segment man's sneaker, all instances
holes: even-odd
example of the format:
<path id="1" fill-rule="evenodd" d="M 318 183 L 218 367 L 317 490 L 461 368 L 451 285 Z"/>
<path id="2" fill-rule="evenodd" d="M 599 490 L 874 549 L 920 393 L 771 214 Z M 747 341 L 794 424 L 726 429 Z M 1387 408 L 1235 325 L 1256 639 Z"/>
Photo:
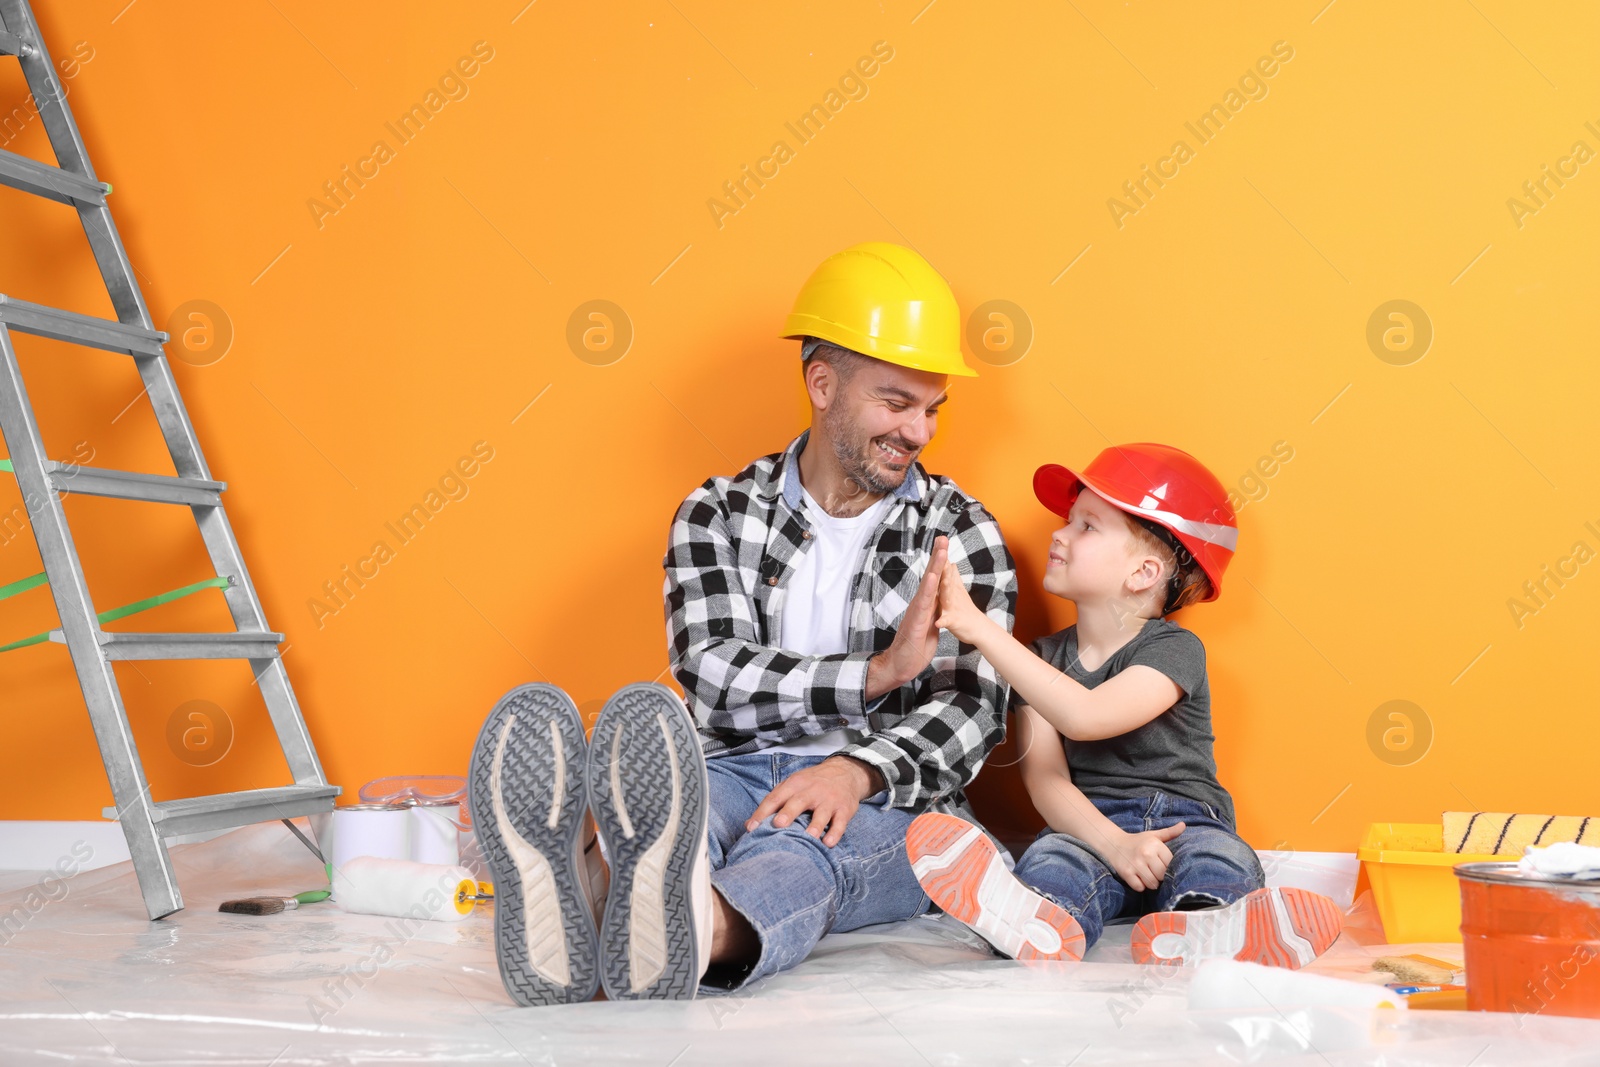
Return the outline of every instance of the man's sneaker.
<path id="1" fill-rule="evenodd" d="M 533 683 L 512 688 L 493 708 L 477 736 L 470 761 L 468 798 L 473 824 L 495 888 L 495 945 L 500 972 L 507 991 L 518 1004 L 533 1005 L 588 1001 L 598 989 L 598 938 L 591 908 L 580 832 L 585 823 L 585 734 L 579 711 L 565 692 L 551 684 Z"/>
<path id="2" fill-rule="evenodd" d="M 1082 960 L 1086 939 L 1079 923 L 1069 912 L 1035 892 L 1015 877 L 1006 867 L 994 844 L 975 826 L 953 815 L 929 812 L 916 817 L 907 830 L 907 850 L 912 869 L 927 895 L 945 912 L 968 926 L 1004 954 L 1018 960 Z"/>
<path id="3" fill-rule="evenodd" d="M 1135 963 L 1192 964 L 1211 958 L 1226 958 L 1291 969 L 1300 969 L 1326 951 L 1338 937 L 1343 926 L 1339 909 L 1329 898 L 1307 890 L 1292 888 L 1261 888 L 1228 905 L 1200 910 L 1152 912 L 1137 922 L 1130 942 Z"/>
<path id="4" fill-rule="evenodd" d="M 588 797 L 610 867 L 610 884 L 600 931 L 602 984 L 609 999 L 691 999 L 711 959 L 712 905 L 707 838 L 709 787 L 698 732 L 681 698 L 666 686 L 652 682 L 626 685 L 608 699 L 596 721 L 589 744 Z"/>

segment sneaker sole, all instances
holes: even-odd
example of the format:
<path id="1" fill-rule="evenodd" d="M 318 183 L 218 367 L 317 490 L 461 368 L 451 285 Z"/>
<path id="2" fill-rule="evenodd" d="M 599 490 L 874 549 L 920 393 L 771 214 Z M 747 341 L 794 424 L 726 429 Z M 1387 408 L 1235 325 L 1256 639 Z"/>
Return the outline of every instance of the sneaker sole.
<path id="1" fill-rule="evenodd" d="M 1021 960 L 1081 960 L 1085 950 L 1085 937 L 1080 924 L 1069 912 L 1026 887 L 1007 870 L 993 843 L 976 827 L 960 818 L 941 813 L 924 813 L 913 820 L 907 832 L 907 852 L 913 870 L 925 892 L 943 911 L 967 925 L 1005 955 Z"/>
<path id="2" fill-rule="evenodd" d="M 479 845 L 495 886 L 494 922 L 496 953 L 504 988 L 519 1005 L 542 1005 L 588 1001 L 599 987 L 597 930 L 577 878 L 577 845 L 585 814 L 585 735 L 579 711 L 563 690 L 541 682 L 513 688 L 492 708 L 474 744 L 469 769 L 469 806 Z"/>
<path id="3" fill-rule="evenodd" d="M 1291 969 L 1304 967 L 1330 948 L 1343 929 L 1339 909 L 1325 896 L 1298 888 L 1268 888 L 1254 891 L 1224 908 L 1202 911 L 1149 913 L 1136 924 L 1130 941 L 1135 963 L 1190 964 L 1213 958 L 1226 958 Z"/>
<path id="4" fill-rule="evenodd" d="M 600 929 L 600 976 L 608 999 L 693 999 L 699 987 L 702 939 L 712 935 L 696 927 L 693 875 L 697 857 L 706 847 L 709 785 L 697 729 L 681 699 L 671 689 L 654 682 L 626 685 L 608 700 L 596 721 L 590 742 L 587 775 L 589 804 L 611 865 L 610 885 Z"/>

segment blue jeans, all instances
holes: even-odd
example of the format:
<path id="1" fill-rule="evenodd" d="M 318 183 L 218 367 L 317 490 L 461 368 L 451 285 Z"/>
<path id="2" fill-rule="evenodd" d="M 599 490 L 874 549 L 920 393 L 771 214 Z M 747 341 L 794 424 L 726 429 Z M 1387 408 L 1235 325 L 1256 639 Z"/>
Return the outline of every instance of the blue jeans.
<path id="1" fill-rule="evenodd" d="M 914 813 L 884 806 L 887 790 L 863 800 L 837 845 L 830 848 L 808 834 L 809 812 L 783 828 L 774 827 L 770 816 L 749 833 L 743 827 L 763 798 L 786 777 L 827 757 L 757 753 L 708 758 L 709 796 L 709 850 L 713 887 L 751 924 L 761 943 L 760 956 L 748 973 L 723 977 L 737 980 L 737 985 L 702 982 L 701 993 L 728 992 L 801 962 L 825 933 L 908 919 L 925 913 L 931 904 L 911 870 L 906 851 L 906 832 Z"/>
<path id="2" fill-rule="evenodd" d="M 1115 919 L 1141 916 L 1153 911 L 1184 910 L 1230 903 L 1265 885 L 1265 876 L 1255 851 L 1218 819 L 1216 811 L 1208 804 L 1160 792 L 1136 799 L 1090 798 L 1095 807 L 1118 827 L 1130 833 L 1161 829 L 1183 821 L 1186 829 L 1167 844 L 1173 856 L 1166 875 L 1155 890 L 1135 891 L 1120 879 L 1089 843 L 1045 828 L 1024 853 L 1013 872 L 1021 881 L 1069 911 L 1083 926 L 1086 948 L 1097 941 L 1107 923 Z"/>

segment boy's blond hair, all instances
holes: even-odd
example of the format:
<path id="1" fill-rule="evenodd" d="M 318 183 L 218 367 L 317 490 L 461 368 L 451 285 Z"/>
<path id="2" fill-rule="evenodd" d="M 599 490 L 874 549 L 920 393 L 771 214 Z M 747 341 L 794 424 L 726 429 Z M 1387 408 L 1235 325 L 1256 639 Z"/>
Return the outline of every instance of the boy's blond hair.
<path id="1" fill-rule="evenodd" d="M 1130 533 L 1135 550 L 1149 553 L 1161 559 L 1167 569 L 1165 604 L 1158 614 L 1165 616 L 1208 596 L 1211 590 L 1209 579 L 1190 553 L 1167 529 L 1154 522 L 1124 512 L 1129 521 Z"/>

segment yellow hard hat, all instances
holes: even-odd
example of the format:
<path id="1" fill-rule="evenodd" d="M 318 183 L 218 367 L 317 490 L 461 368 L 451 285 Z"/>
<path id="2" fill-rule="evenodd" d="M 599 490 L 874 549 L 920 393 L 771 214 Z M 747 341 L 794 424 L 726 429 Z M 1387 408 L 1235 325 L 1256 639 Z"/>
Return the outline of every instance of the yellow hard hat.
<path id="1" fill-rule="evenodd" d="M 885 242 L 866 242 L 830 256 L 813 272 L 800 291 L 781 335 L 786 338 L 813 336 L 859 353 L 906 367 L 946 375 L 977 376 L 963 361 L 960 348 L 960 312 L 949 285 L 920 254 L 909 248 Z"/>

